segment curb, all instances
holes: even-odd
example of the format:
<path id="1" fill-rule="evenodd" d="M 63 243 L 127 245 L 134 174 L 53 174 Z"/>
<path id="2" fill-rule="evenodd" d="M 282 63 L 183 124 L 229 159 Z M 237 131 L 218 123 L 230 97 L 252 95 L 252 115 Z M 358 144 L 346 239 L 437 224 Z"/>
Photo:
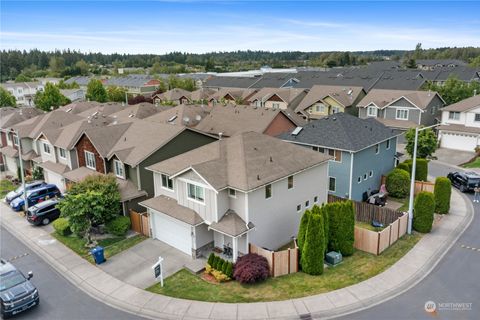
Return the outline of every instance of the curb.
<path id="1" fill-rule="evenodd" d="M 345 306 L 334 307 L 328 310 L 315 312 L 310 312 L 302 300 L 310 297 L 288 300 L 296 309 L 296 315 L 270 317 L 270 319 L 324 318 L 329 319 L 343 316 L 365 310 L 387 301 L 407 291 L 428 276 L 468 227 L 473 220 L 474 215 L 473 206 L 466 196 L 456 191 L 452 190 L 462 198 L 465 203 L 465 215 L 455 228 L 449 232 L 442 244 L 432 253 L 427 261 L 414 274 L 397 286 L 383 291 L 376 295 L 358 302 L 351 303 Z M 197 301 L 173 298 L 155 294 L 141 306 L 127 303 L 114 297 L 112 293 L 128 285 L 124 283 L 110 293 L 101 292 L 93 287 L 88 280 L 98 274 L 81 279 L 56 260 L 59 259 L 54 257 L 35 241 L 31 241 L 24 233 L 16 229 L 11 225 L 3 222 L 0 215 L 1 224 L 20 241 L 35 251 L 39 256 L 56 270 L 59 274 L 85 293 L 91 297 L 109 306 L 136 316 L 152 319 L 180 319 L 189 318 L 187 314 L 180 313 L 176 314 L 145 309 L 146 305 L 157 296 L 185 303 L 189 308 Z M 211 303 L 214 307 L 228 304 L 218 303 Z M 351 286 L 343 288 L 359 300 L 354 294 L 347 289 Z M 239 307 L 247 304 L 229 304 L 236 305 L 237 312 Z M 391 268 L 398 264 L 400 260 L 390 267 Z M 112 279 L 121 283 L 121 281 L 112 277 Z M 198 319 L 206 319 L 205 317 L 201 318 L 197 316 Z M 239 318 L 238 312 L 235 318 Z M 97 269 L 103 273 L 102 269 Z M 380 275 L 388 269 L 379 274 Z"/>

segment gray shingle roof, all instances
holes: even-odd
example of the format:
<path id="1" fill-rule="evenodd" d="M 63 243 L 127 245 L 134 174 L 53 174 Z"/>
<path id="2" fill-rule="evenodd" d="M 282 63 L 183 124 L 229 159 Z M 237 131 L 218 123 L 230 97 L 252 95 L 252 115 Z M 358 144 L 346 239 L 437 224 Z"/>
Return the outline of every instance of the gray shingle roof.
<path id="1" fill-rule="evenodd" d="M 161 195 L 144 201 L 139 203 L 141 205 L 148 208 L 158 211 L 190 225 L 196 225 L 203 222 L 203 219 L 193 210 L 184 206 L 180 205 L 176 200 L 166 196 Z"/>
<path id="2" fill-rule="evenodd" d="M 288 141 L 322 147 L 356 152 L 370 146 L 398 135 L 398 132 L 389 128 L 372 118 L 366 119 L 361 119 L 346 113 L 339 113 L 313 121 L 304 126 L 302 130 L 295 136 L 290 133 L 279 134 L 278 138 Z"/>
<path id="3" fill-rule="evenodd" d="M 480 107 L 480 92 L 478 95 L 465 99 L 451 105 L 447 106 L 442 109 L 442 111 L 457 111 L 461 112 L 470 110 L 476 108 Z"/>

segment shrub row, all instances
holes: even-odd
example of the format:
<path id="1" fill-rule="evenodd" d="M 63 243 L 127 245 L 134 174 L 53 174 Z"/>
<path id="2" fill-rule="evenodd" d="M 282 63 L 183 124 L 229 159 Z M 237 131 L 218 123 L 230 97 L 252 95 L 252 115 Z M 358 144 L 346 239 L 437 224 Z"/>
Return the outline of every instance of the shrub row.
<path id="1" fill-rule="evenodd" d="M 131 221 L 129 217 L 125 216 L 118 216 L 112 220 L 108 222 L 107 222 L 105 226 L 108 233 L 118 236 L 124 236 L 128 230 L 129 230 L 131 225 Z"/>
<path id="2" fill-rule="evenodd" d="M 344 201 L 340 202 L 336 202 L 325 205 L 326 210 L 328 211 L 329 223 L 328 248 L 329 251 L 334 251 L 341 252 L 343 256 L 349 256 L 353 254 L 354 250 L 354 238 L 355 216 L 354 206 L 352 201 Z"/>
<path id="3" fill-rule="evenodd" d="M 386 187 L 388 191 L 389 195 L 398 198 L 403 198 L 408 195 L 409 191 L 410 180 L 410 176 L 409 172 L 398 168 L 393 169 L 387 176 L 386 183 Z"/>
<path id="4" fill-rule="evenodd" d="M 416 162 L 416 166 L 415 179 L 418 181 L 427 181 L 428 173 L 428 160 L 426 159 L 421 158 L 417 158 Z M 402 164 L 402 169 L 404 169 L 405 171 L 404 167 L 408 166 L 408 170 L 406 170 L 411 175 L 412 170 L 413 160 L 411 159 L 406 159 Z M 401 164 L 399 164 L 398 168 Z"/>
<path id="5" fill-rule="evenodd" d="M 71 231 L 68 219 L 64 218 L 58 218 L 52 223 L 53 227 L 57 233 L 63 236 L 67 236 L 71 234 Z"/>
<path id="6" fill-rule="evenodd" d="M 225 260 L 218 256 L 213 253 L 211 253 L 208 258 L 207 262 L 210 267 L 216 270 L 221 272 L 229 278 L 233 278 L 233 272 L 234 266 L 232 262 Z"/>

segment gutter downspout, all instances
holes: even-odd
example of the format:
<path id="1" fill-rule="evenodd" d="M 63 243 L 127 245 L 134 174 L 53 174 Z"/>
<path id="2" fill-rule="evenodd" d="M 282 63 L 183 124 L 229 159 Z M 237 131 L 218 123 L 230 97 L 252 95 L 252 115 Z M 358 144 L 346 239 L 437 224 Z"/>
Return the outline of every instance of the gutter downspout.
<path id="1" fill-rule="evenodd" d="M 351 159 L 350 162 L 350 175 L 349 192 L 349 198 L 351 201 L 352 197 L 352 191 L 353 185 L 352 187 L 353 179 L 353 165 L 354 153 L 352 152 L 350 152 Z"/>

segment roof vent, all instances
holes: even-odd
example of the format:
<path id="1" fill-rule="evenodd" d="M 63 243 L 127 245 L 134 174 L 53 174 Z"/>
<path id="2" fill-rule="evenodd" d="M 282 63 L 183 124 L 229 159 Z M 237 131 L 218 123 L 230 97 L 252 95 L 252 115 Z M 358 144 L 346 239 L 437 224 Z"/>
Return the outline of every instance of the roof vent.
<path id="1" fill-rule="evenodd" d="M 296 127 L 291 134 L 291 135 L 296 136 L 302 131 L 303 127 Z"/>
<path id="2" fill-rule="evenodd" d="M 258 174 L 257 176 L 257 180 L 260 180 L 260 176 Z"/>
<path id="3" fill-rule="evenodd" d="M 177 117 L 177 115 L 176 115 L 172 116 L 172 117 L 168 119 L 168 122 L 173 122 Z"/>

